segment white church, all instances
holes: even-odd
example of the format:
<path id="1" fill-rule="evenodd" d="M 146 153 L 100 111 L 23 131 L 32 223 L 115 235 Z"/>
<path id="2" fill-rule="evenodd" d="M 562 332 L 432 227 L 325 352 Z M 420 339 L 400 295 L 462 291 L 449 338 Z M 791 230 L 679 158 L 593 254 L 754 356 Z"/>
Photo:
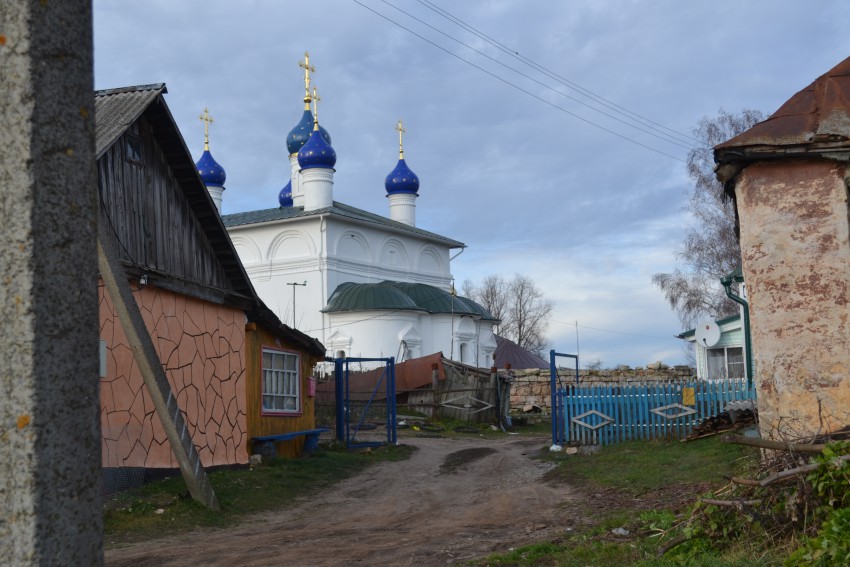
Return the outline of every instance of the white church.
<path id="1" fill-rule="evenodd" d="M 415 202 L 419 195 L 419 179 L 406 164 L 403 151 L 403 128 L 399 121 L 399 160 L 385 180 L 385 194 L 389 207 L 389 217 L 362 210 L 334 200 L 333 193 L 336 156 L 329 133 L 318 123 L 315 90 L 311 93 L 309 56 L 305 53 L 304 68 L 305 93 L 303 114 L 286 139 L 291 175 L 278 197 L 278 207 L 227 215 L 221 217 L 249 277 L 261 298 L 284 322 L 322 341 L 330 357 L 395 357 L 398 362 L 439 352 L 450 359 L 478 367 L 491 367 L 497 343 L 492 330 L 497 322 L 487 310 L 470 299 L 455 296 L 449 261 L 465 247 L 463 243 L 416 227 Z M 203 154 L 196 167 L 220 211 L 226 172 L 210 155 L 207 134 Z"/>

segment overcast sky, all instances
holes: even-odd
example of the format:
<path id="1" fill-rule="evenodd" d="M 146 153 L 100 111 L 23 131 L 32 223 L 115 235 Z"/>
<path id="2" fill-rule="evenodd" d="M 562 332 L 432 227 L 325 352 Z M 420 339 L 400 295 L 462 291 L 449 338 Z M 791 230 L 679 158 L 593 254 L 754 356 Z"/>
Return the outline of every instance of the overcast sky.
<path id="1" fill-rule="evenodd" d="M 321 102 L 318 116 L 332 136 L 337 158 L 334 192 L 336 200 L 388 216 L 383 181 L 397 160 L 396 120 L 405 121 L 405 159 L 421 179 L 416 226 L 465 242 L 468 247 L 451 265 L 457 284 L 493 273 L 529 275 L 556 305 L 549 331 L 553 348 L 570 354 L 579 351 L 582 359 L 640 366 L 658 360 L 672 364 L 684 361 L 677 318 L 650 280 L 653 273 L 670 271 L 689 219 L 682 211 L 689 185 L 684 166 L 689 140 L 671 143 L 587 108 L 577 100 L 613 115 L 621 108 L 652 121 L 641 130 L 689 134 L 702 117 L 751 107 L 771 114 L 786 100 L 850 54 L 850 8 L 845 1 L 645 1 L 456 0 L 162 1 L 127 2 L 95 0 L 95 79 L 97 89 L 166 82 L 166 100 L 196 160 L 204 147 L 200 111 L 207 106 L 212 116 L 211 151 L 227 172 L 224 214 L 273 207 L 290 174 L 284 138 L 302 114 L 303 81 L 298 62 L 309 49 Z M 605 98 L 608 108 L 597 105 L 578 88 Z M 476 29 L 495 43 L 470 33 Z"/>

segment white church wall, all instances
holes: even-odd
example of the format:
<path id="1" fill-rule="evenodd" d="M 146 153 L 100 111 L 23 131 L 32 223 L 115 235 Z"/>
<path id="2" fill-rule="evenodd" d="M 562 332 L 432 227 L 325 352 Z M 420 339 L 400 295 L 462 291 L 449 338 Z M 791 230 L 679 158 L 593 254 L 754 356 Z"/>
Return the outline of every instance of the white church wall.
<path id="1" fill-rule="evenodd" d="M 393 237 L 386 237 L 380 245 L 380 254 L 379 261 L 380 265 L 396 271 L 411 272 L 410 256 L 406 246 L 400 239 Z"/>
<path id="2" fill-rule="evenodd" d="M 271 263 L 286 263 L 294 259 L 316 257 L 317 247 L 316 243 L 311 235 L 306 230 L 287 228 L 276 233 L 269 244 L 266 256 Z"/>
<path id="3" fill-rule="evenodd" d="M 231 238 L 234 247 L 244 266 L 250 266 L 261 262 L 263 258 L 263 254 L 254 238 L 247 236 L 232 235 Z"/>
<path id="4" fill-rule="evenodd" d="M 346 335 L 350 337 L 349 349 L 345 355 L 349 357 L 399 357 L 402 352 L 402 337 L 413 329 L 417 334 L 421 313 L 409 311 L 383 311 L 369 311 L 338 313 L 329 314 L 330 336 L 336 338 L 327 345 L 329 355 L 335 355 L 343 342 L 339 339 Z"/>
<path id="5" fill-rule="evenodd" d="M 417 259 L 414 265 L 414 269 L 418 272 L 432 274 L 447 274 L 449 270 L 445 267 L 448 263 L 447 258 L 444 259 L 443 256 L 437 248 L 431 245 L 424 245 L 418 252 Z"/>
<path id="6" fill-rule="evenodd" d="M 428 284 L 446 290 L 450 289 L 451 277 L 449 261 L 450 249 L 446 246 L 440 246 L 421 238 L 401 233 L 395 233 L 380 225 L 373 227 L 345 221 L 339 218 L 329 218 L 327 225 L 329 276 L 329 288 L 331 292 L 338 285 L 345 282 L 372 283 L 388 280 Z M 358 249 L 364 250 L 364 256 L 356 257 Z M 336 276 L 329 272 L 339 272 Z"/>
<path id="7" fill-rule="evenodd" d="M 335 352 L 329 342 L 337 330 L 330 320 L 342 315 L 321 313 L 333 291 L 343 282 L 374 283 L 386 280 L 421 283 L 447 290 L 451 289 L 450 248 L 415 236 L 393 232 L 381 225 L 370 226 L 334 216 L 315 215 L 282 221 L 233 227 L 229 231 L 237 251 L 260 297 L 287 325 L 293 325 L 293 287 L 295 292 L 294 311 L 294 327 L 326 343 L 332 356 Z M 414 325 L 420 338 L 419 351 L 424 356 L 441 350 L 448 358 L 454 349 L 454 359 L 459 360 L 459 344 L 453 344 L 452 335 L 455 325 L 460 325 L 460 317 L 453 322 L 451 315 L 417 317 L 413 321 L 409 316 L 392 319 L 381 318 L 372 323 L 355 324 L 353 318 L 345 328 L 346 335 L 336 335 L 340 343 L 351 342 L 350 347 L 363 356 L 399 356 L 400 333 L 405 331 L 404 326 Z M 467 357 L 481 361 L 477 344 L 467 348 Z M 306 282 L 306 286 L 288 284 Z"/>
<path id="8" fill-rule="evenodd" d="M 339 233 L 330 249 L 330 255 L 342 259 L 348 260 L 352 262 L 370 264 L 374 263 L 374 258 L 368 238 L 362 231 L 354 229 L 344 229 Z"/>

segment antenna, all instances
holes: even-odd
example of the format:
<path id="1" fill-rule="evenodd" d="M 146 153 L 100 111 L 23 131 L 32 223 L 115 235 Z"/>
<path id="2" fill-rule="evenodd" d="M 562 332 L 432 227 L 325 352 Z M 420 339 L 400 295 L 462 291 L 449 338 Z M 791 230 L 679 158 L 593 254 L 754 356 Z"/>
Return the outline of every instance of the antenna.
<path id="1" fill-rule="evenodd" d="M 715 346 L 720 341 L 721 332 L 719 327 L 716 322 L 712 321 L 701 323 L 695 330 L 696 343 L 706 348 Z"/>

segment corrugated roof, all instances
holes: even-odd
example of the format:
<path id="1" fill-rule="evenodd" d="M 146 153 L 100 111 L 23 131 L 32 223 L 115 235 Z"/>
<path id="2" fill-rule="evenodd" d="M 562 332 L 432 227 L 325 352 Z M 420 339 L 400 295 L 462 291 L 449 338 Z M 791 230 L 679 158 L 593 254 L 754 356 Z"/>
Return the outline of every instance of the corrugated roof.
<path id="1" fill-rule="evenodd" d="M 510 364 L 512 369 L 549 369 L 549 363 L 544 359 L 532 352 L 520 346 L 514 342 L 501 336 L 495 335 L 496 341 L 496 348 L 494 352 L 494 365 L 498 368 L 505 368 L 507 364 Z"/>
<path id="2" fill-rule="evenodd" d="M 464 244 L 458 241 L 418 228 L 342 203 L 334 201 L 332 206 L 311 211 L 305 211 L 299 207 L 282 207 L 224 215 L 222 219 L 226 227 L 230 228 L 241 226 L 302 218 L 327 214 L 366 223 L 378 225 L 398 231 L 412 234 L 454 248 L 464 248 Z"/>
<path id="3" fill-rule="evenodd" d="M 723 156 L 730 153 L 735 156 L 734 149 L 753 146 L 787 147 L 814 144 L 837 144 L 842 147 L 850 147 L 850 56 L 808 86 L 794 95 L 766 120 L 757 124 L 743 133 L 715 147 L 715 157 L 719 164 Z"/>
<path id="4" fill-rule="evenodd" d="M 323 311 L 328 313 L 376 310 L 416 310 L 434 314 L 452 314 L 477 316 L 485 320 L 496 320 L 487 310 L 471 299 L 455 296 L 444 290 L 427 284 L 390 281 L 383 281 L 378 283 L 362 283 L 346 282 L 336 287 Z"/>
<path id="5" fill-rule="evenodd" d="M 144 112 L 155 99 L 162 94 L 168 93 L 164 83 L 153 84 L 95 91 L 96 156 L 99 158 Z"/>

